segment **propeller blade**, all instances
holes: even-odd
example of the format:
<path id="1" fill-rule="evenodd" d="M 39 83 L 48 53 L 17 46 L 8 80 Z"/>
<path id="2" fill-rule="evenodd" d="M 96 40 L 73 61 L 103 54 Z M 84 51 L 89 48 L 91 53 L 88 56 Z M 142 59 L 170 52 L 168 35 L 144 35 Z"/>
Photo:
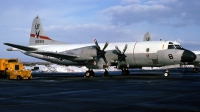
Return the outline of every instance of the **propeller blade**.
<path id="1" fill-rule="evenodd" d="M 104 51 L 108 45 L 109 44 L 108 40 L 105 44 L 103 49 L 102 50 Z"/>
<path id="2" fill-rule="evenodd" d="M 118 61 L 117 69 L 118 68 L 119 70 L 120 66 L 120 61 Z"/>
<path id="3" fill-rule="evenodd" d="M 94 61 L 94 63 L 92 64 L 96 65 L 99 61 L 101 57 L 97 57 Z"/>
<path id="4" fill-rule="evenodd" d="M 97 65 L 97 61 L 99 60 L 95 59 L 94 63 L 92 64 Z"/>
<path id="5" fill-rule="evenodd" d="M 100 48 L 96 39 L 94 40 L 97 50 L 100 50 Z"/>
<path id="6" fill-rule="evenodd" d="M 126 50 L 128 45 L 126 43 L 124 50 L 123 48 L 123 53 L 121 54 L 124 54 Z"/>
<path id="7" fill-rule="evenodd" d="M 103 59 L 107 66 L 109 66 L 109 64 L 105 56 L 102 56 Z"/>
<path id="8" fill-rule="evenodd" d="M 129 67 L 129 63 L 125 60 L 126 66 Z"/>
<path id="9" fill-rule="evenodd" d="M 118 53 L 121 54 L 121 52 L 116 44 L 115 48 Z"/>

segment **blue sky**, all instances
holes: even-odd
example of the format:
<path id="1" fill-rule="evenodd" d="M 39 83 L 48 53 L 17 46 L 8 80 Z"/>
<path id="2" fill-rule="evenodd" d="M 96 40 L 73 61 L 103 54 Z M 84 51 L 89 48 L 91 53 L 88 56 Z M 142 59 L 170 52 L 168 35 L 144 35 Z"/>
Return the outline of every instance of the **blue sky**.
<path id="1" fill-rule="evenodd" d="M 33 18 L 38 15 L 41 19 L 46 35 L 53 39 L 70 43 L 92 43 L 95 38 L 100 42 L 117 42 L 142 41 L 143 37 L 146 32 L 150 32 L 153 40 L 171 40 L 179 42 L 184 48 L 191 50 L 200 50 L 200 12 L 199 8 L 200 4 L 200 0 L 109 0 L 111 1 L 105 0 L 33 0 L 0 0 L 0 14 L 1 12 L 0 22 L 1 42 L 0 47 L 1 57 L 15 58 L 19 58 L 23 61 L 40 61 L 40 60 L 27 56 L 19 52 L 9 52 L 5 50 L 9 47 L 2 44 L 6 42 L 24 45 L 28 45 L 31 27 Z"/>

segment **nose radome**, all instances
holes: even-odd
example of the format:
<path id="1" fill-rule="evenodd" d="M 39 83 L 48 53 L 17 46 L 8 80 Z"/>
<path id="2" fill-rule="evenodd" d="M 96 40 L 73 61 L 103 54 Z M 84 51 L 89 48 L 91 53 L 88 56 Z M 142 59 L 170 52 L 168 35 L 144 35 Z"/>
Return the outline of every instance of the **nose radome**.
<path id="1" fill-rule="evenodd" d="M 181 58 L 181 62 L 191 62 L 195 60 L 196 58 L 196 54 L 194 54 L 194 53 L 190 51 L 185 49 L 183 53 Z"/>

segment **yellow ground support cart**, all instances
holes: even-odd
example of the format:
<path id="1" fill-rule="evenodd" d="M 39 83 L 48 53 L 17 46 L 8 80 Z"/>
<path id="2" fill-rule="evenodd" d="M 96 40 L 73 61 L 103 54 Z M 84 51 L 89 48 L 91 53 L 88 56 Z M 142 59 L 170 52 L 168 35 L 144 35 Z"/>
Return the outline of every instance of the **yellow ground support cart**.
<path id="1" fill-rule="evenodd" d="M 22 62 L 19 61 L 18 58 L 0 58 L 0 73 L 1 77 L 6 77 L 8 79 L 18 79 L 16 80 L 25 79 L 32 79 L 31 70 L 26 70 Z"/>

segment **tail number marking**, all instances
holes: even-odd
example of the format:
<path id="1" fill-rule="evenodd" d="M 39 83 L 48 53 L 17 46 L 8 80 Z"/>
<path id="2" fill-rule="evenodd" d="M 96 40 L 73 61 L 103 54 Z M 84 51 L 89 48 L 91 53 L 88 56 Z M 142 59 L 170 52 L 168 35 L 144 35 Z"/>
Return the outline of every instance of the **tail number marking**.
<path id="1" fill-rule="evenodd" d="M 40 43 L 44 43 L 44 40 L 35 40 L 36 45 L 37 44 Z"/>
<path id="2" fill-rule="evenodd" d="M 40 24 L 37 23 L 36 22 L 35 27 L 36 30 L 39 29 Z"/>

